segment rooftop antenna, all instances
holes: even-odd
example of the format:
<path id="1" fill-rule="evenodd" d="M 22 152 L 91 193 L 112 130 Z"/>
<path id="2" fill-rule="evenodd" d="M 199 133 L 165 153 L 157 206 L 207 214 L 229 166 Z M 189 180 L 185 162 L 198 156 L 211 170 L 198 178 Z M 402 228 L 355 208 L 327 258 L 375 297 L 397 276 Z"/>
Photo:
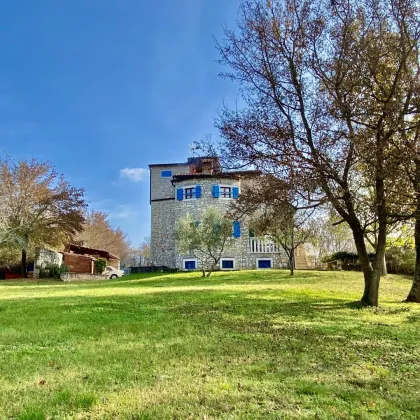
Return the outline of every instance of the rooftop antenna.
<path id="1" fill-rule="evenodd" d="M 196 151 L 202 149 L 197 141 L 193 141 L 189 146 L 190 150 L 190 152 L 192 155 L 192 157 L 196 157 Z"/>

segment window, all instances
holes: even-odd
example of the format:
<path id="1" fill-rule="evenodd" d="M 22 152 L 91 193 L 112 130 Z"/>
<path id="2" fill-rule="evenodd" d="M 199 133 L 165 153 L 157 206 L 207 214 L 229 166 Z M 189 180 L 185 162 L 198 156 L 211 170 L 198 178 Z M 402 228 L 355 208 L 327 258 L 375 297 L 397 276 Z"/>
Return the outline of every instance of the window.
<path id="1" fill-rule="evenodd" d="M 172 176 L 172 171 L 170 170 L 165 170 L 161 171 L 161 177 L 164 178 L 171 178 Z"/>
<path id="2" fill-rule="evenodd" d="M 223 270 L 234 270 L 235 268 L 235 260 L 231 258 L 222 258 L 220 261 L 220 269 Z"/>
<path id="3" fill-rule="evenodd" d="M 193 186 L 189 186 L 178 188 L 177 187 L 176 196 L 177 200 L 181 201 L 185 199 L 186 200 L 190 199 L 201 198 L 202 190 L 202 186 L 200 185 L 197 185 Z"/>
<path id="4" fill-rule="evenodd" d="M 195 259 L 184 259 L 183 262 L 184 270 L 195 270 L 197 267 L 197 260 Z"/>
<path id="5" fill-rule="evenodd" d="M 220 198 L 232 198 L 232 194 L 231 187 L 220 186 L 219 193 Z"/>
<path id="6" fill-rule="evenodd" d="M 257 268 L 260 269 L 271 269 L 272 267 L 272 259 L 270 258 L 266 258 L 268 259 L 257 259 Z"/>
<path id="7" fill-rule="evenodd" d="M 185 199 L 191 199 L 195 197 L 195 189 L 193 188 L 185 188 Z"/>
<path id="8" fill-rule="evenodd" d="M 213 185 L 212 190 L 212 194 L 214 198 L 231 199 L 237 199 L 239 195 L 239 187 L 227 185 Z"/>

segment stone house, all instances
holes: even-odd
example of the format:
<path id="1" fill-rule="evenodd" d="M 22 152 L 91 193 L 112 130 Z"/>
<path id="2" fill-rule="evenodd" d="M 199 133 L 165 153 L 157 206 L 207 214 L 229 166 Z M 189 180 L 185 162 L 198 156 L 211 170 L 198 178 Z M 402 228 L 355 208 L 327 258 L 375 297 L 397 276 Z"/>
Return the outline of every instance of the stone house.
<path id="1" fill-rule="evenodd" d="M 150 164 L 151 246 L 151 258 L 154 265 L 165 266 L 182 270 L 190 270 L 199 269 L 198 262 L 192 255 L 186 255 L 178 252 L 174 235 L 174 228 L 178 220 L 188 213 L 196 220 L 200 220 L 200 216 L 204 210 L 211 207 L 219 209 L 222 213 L 228 210 L 232 200 L 237 199 L 243 187 L 257 181 L 261 173 L 257 171 L 222 172 L 217 158 L 209 157 L 198 158 L 189 158 L 187 162 L 181 163 Z M 222 270 L 283 268 L 287 268 L 287 257 L 281 247 L 266 238 L 258 238 L 253 236 L 244 220 L 233 222 L 233 245 L 225 249 L 218 268 Z M 296 268 L 301 269 L 312 268 L 303 248 L 297 250 L 296 261 Z"/>
<path id="2" fill-rule="evenodd" d="M 73 244 L 68 244 L 63 251 L 59 252 L 54 251 L 43 248 L 38 249 L 36 254 L 35 265 L 36 268 L 44 267 L 49 264 L 54 264 L 60 266 L 64 264 L 69 267 L 70 272 L 81 274 L 94 274 L 95 270 L 95 261 L 99 258 L 107 259 L 107 264 L 117 269 L 120 269 L 120 261 L 119 257 L 107 251 L 91 248 Z"/>

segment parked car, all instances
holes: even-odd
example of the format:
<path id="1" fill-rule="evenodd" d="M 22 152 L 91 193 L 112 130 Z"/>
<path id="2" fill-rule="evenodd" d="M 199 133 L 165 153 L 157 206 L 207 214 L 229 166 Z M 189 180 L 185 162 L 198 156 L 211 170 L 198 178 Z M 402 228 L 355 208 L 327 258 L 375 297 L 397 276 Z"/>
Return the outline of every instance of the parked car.
<path id="1" fill-rule="evenodd" d="M 124 271 L 123 270 L 119 270 L 111 266 L 106 266 L 105 271 L 104 269 L 103 275 L 104 275 L 111 279 L 122 277 L 124 275 Z"/>

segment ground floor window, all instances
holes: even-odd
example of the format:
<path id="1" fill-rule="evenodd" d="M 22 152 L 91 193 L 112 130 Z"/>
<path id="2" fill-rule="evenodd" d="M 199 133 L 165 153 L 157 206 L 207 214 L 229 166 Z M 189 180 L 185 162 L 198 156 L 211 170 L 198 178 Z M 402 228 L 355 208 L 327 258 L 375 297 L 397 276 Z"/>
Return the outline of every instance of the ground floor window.
<path id="1" fill-rule="evenodd" d="M 184 259 L 183 262 L 183 266 L 184 270 L 193 270 L 197 269 L 197 260 L 195 259 Z"/>
<path id="2" fill-rule="evenodd" d="M 235 268 L 235 260 L 232 258 L 222 258 L 220 261 L 220 269 L 223 270 L 234 270 Z"/>
<path id="3" fill-rule="evenodd" d="M 260 269 L 271 269 L 273 264 L 272 264 L 273 262 L 271 258 L 267 258 L 265 259 L 257 259 L 257 268 Z"/>

